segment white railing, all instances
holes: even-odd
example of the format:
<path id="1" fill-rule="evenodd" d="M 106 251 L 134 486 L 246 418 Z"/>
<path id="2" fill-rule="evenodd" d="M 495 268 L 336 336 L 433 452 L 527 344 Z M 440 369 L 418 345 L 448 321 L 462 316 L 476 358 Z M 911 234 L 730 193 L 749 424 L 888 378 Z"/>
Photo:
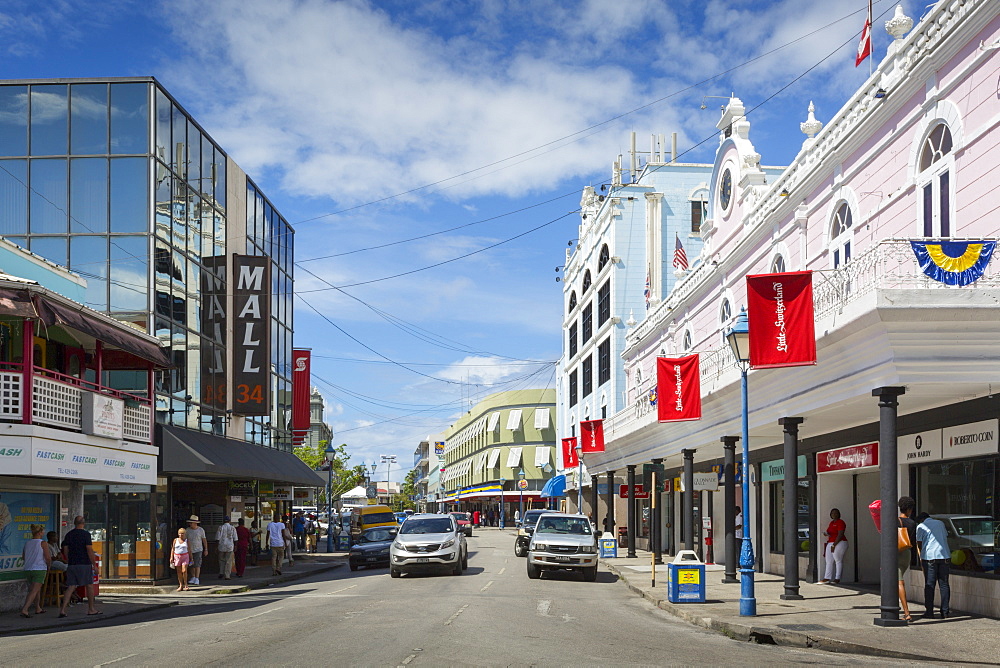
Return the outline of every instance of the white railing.
<path id="1" fill-rule="evenodd" d="M 23 414 L 22 393 L 22 374 L 15 372 L 4 371 L 0 373 L 0 419 L 13 419 L 20 420 Z"/>
<path id="2" fill-rule="evenodd" d="M 82 389 L 63 383 L 58 382 L 36 375 L 33 379 L 32 414 L 32 422 L 37 423 L 48 424 L 78 431 L 82 429 Z"/>
<path id="3" fill-rule="evenodd" d="M 124 440 L 146 443 L 152 443 L 151 433 L 152 414 L 150 405 L 140 403 L 136 405 L 125 405 L 124 409 L 123 436 Z"/>

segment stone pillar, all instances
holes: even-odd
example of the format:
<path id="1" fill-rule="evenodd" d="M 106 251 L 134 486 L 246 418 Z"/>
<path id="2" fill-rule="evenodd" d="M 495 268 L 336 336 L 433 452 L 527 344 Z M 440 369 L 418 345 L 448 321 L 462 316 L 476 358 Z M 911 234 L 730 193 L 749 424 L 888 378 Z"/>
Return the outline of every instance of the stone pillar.
<path id="1" fill-rule="evenodd" d="M 907 626 L 907 622 L 899 618 L 897 562 L 898 555 L 896 526 L 898 514 L 897 509 L 898 494 L 897 477 L 897 442 L 896 425 L 898 402 L 897 397 L 905 393 L 904 387 L 881 387 L 872 391 L 872 395 L 879 398 L 879 462 L 881 509 L 880 564 L 880 591 L 881 595 L 880 616 L 873 621 L 875 625 L 886 627 Z"/>
<path id="2" fill-rule="evenodd" d="M 607 471 L 606 510 L 606 516 L 608 519 L 608 524 L 605 530 L 609 532 L 611 537 L 615 537 L 615 512 L 614 477 L 614 470 Z"/>
<path id="3" fill-rule="evenodd" d="M 683 461 L 683 476 L 684 490 L 682 494 L 682 517 L 684 532 L 685 549 L 694 551 L 694 523 L 695 519 L 693 510 L 694 506 L 693 473 L 693 459 L 696 449 L 682 449 Z"/>
<path id="4" fill-rule="evenodd" d="M 736 573 L 738 548 L 735 533 L 736 476 L 735 455 L 735 446 L 740 437 L 736 436 L 725 436 L 720 439 L 724 445 L 724 555 L 725 571 L 723 583 L 737 583 Z"/>
<path id="5" fill-rule="evenodd" d="M 784 436 L 784 557 L 784 593 L 779 597 L 783 600 L 803 600 L 799 592 L 797 518 L 797 461 L 798 427 L 805 419 L 800 417 L 785 417 L 778 420 L 778 424 L 783 426 Z"/>
<path id="6" fill-rule="evenodd" d="M 662 552 L 662 510 L 663 498 L 659 491 L 659 485 L 663 484 L 665 476 L 657 471 L 653 477 L 655 481 L 654 489 L 651 490 L 651 500 L 655 494 L 655 499 L 652 504 L 651 531 L 650 535 L 654 557 L 654 564 L 659 565 L 663 565 Z M 655 458 L 651 460 L 653 464 L 662 466 L 663 458 Z"/>
<path id="7" fill-rule="evenodd" d="M 636 536 L 636 508 L 635 504 L 634 493 L 636 482 L 636 474 L 635 476 L 636 465 L 627 465 L 627 482 L 628 488 L 627 511 L 627 558 L 636 558 L 635 542 Z"/>
<path id="8" fill-rule="evenodd" d="M 598 508 L 599 495 L 598 492 L 598 475 L 591 475 L 591 516 L 595 527 L 600 527 L 600 520 Z"/>

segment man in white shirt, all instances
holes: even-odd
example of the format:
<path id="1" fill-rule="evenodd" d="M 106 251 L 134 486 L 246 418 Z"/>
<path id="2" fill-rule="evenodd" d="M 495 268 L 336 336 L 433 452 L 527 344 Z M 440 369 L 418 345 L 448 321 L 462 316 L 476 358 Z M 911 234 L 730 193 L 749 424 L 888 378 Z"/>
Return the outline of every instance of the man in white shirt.
<path id="1" fill-rule="evenodd" d="M 196 515 L 191 515 L 188 520 L 187 539 L 191 561 L 189 568 L 189 585 L 200 585 L 200 575 L 203 559 L 208 554 L 208 545 L 206 533 L 200 525 L 200 518 Z"/>
<path id="2" fill-rule="evenodd" d="M 230 522 L 230 516 L 225 516 L 223 524 L 219 527 L 216 537 L 217 545 L 219 552 L 219 578 L 229 580 L 233 569 L 235 544 L 237 537 L 236 531 Z"/>
<path id="3" fill-rule="evenodd" d="M 284 523 L 280 521 L 280 515 L 274 514 L 272 522 L 268 524 L 267 529 L 268 542 L 271 553 L 272 575 L 281 575 L 281 568 L 284 556 L 285 544 L 287 530 Z"/>
<path id="4" fill-rule="evenodd" d="M 742 540 L 743 536 L 743 514 L 741 509 L 738 505 L 735 509 L 736 511 L 736 515 L 734 523 L 735 534 L 736 540 Z M 738 551 L 741 549 L 739 545 L 736 546 Z"/>

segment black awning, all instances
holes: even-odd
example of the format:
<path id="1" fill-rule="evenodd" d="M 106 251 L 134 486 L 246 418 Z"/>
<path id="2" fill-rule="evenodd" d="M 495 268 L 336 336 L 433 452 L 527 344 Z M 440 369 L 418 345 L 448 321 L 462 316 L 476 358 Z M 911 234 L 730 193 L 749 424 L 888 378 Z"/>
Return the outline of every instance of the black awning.
<path id="1" fill-rule="evenodd" d="M 212 434 L 168 425 L 156 425 L 156 441 L 161 449 L 161 469 L 164 474 L 179 474 L 220 479 L 255 479 L 311 487 L 320 487 L 324 484 L 315 471 L 311 469 L 294 454 Z"/>

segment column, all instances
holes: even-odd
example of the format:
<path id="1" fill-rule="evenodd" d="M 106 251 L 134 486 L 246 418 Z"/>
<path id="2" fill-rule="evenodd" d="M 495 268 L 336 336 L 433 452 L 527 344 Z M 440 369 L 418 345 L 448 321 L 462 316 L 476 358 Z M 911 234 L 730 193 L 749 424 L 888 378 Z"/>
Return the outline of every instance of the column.
<path id="1" fill-rule="evenodd" d="M 684 490 L 682 494 L 682 510 L 683 536 L 686 550 L 694 550 L 694 521 L 693 502 L 694 498 L 693 481 L 693 459 L 696 449 L 682 449 L 683 461 L 683 476 Z"/>
<path id="2" fill-rule="evenodd" d="M 881 599 L 880 616 L 873 621 L 875 625 L 886 627 L 907 626 L 906 622 L 899 617 L 897 562 L 898 555 L 897 544 L 897 503 L 898 499 L 897 474 L 897 444 L 896 423 L 898 403 L 897 397 L 905 393 L 904 387 L 881 387 L 872 391 L 872 395 L 879 398 L 879 462 L 881 509 L 880 564 L 881 573 L 880 582 Z"/>
<path id="3" fill-rule="evenodd" d="M 662 553 L 662 531 L 661 527 L 662 509 L 663 498 L 659 491 L 659 485 L 663 484 L 665 476 L 658 471 L 653 477 L 655 480 L 655 488 L 651 490 L 651 495 L 655 495 L 655 500 L 652 505 L 651 530 L 650 536 L 654 558 L 654 564 L 659 565 L 663 564 Z M 658 466 L 662 466 L 663 458 L 653 458 L 652 463 Z"/>
<path id="4" fill-rule="evenodd" d="M 636 520 L 636 511 L 634 493 L 636 482 L 636 478 L 635 473 L 636 465 L 627 465 L 627 483 L 628 487 L 627 510 L 627 558 L 636 558 L 635 544 L 636 530 L 635 524 Z"/>
<path id="5" fill-rule="evenodd" d="M 735 534 L 736 477 L 735 454 L 735 446 L 740 437 L 736 436 L 725 436 L 720 439 L 724 445 L 724 557 L 725 571 L 723 583 L 737 583 L 736 573 L 737 559 L 737 544 Z"/>
<path id="6" fill-rule="evenodd" d="M 797 461 L 798 427 L 805 419 L 800 417 L 783 417 L 778 420 L 778 424 L 783 426 L 784 436 L 784 509 L 784 593 L 779 597 L 783 600 L 803 600 L 799 592 L 797 521 Z"/>
<path id="7" fill-rule="evenodd" d="M 22 383 L 21 400 L 22 424 L 31 424 L 33 413 L 33 377 L 34 355 L 34 320 L 25 317 L 22 321 Z"/>
<path id="8" fill-rule="evenodd" d="M 606 516 L 608 519 L 606 530 L 610 535 L 610 537 L 615 537 L 615 507 L 614 484 L 614 470 L 609 470 L 606 475 L 607 477 L 606 503 Z"/>
<path id="9" fill-rule="evenodd" d="M 591 516 L 595 527 L 600 527 L 600 519 L 598 509 L 599 494 L 598 493 L 598 475 L 591 475 Z"/>

